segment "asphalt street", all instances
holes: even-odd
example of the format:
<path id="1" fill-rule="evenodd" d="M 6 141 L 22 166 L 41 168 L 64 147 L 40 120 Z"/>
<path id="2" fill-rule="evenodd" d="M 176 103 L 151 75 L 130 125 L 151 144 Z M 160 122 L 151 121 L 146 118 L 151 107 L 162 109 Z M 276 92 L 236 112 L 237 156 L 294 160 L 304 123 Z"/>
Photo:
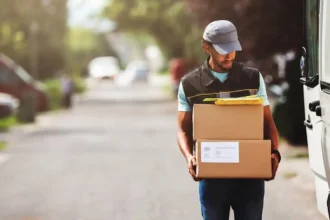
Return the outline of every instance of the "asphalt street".
<path id="1" fill-rule="evenodd" d="M 73 109 L 53 113 L 42 116 L 38 123 L 38 127 L 28 134 L 14 140 L 2 154 L 6 154 L 8 159 L 0 163 L 0 220 L 168 220 L 201 220 L 198 196 L 198 184 L 190 178 L 185 162 L 177 146 L 176 139 L 176 102 L 167 97 L 161 88 L 148 86 L 143 84 L 124 88 L 117 88 L 110 83 L 95 84 L 83 98 L 79 99 Z M 276 181 L 267 182 L 264 215 L 264 220 L 325 220 L 317 211 L 313 187 L 302 187 L 300 183 L 284 177 L 293 162 L 284 160 Z"/>

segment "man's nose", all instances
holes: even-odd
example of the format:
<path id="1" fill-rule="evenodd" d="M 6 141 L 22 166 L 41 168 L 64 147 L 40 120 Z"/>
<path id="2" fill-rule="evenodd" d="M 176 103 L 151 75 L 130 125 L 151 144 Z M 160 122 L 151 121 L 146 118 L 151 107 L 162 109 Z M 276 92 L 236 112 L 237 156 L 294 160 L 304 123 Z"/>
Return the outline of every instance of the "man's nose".
<path id="1" fill-rule="evenodd" d="M 227 54 L 226 53 L 225 60 L 232 60 L 233 58 L 233 54 L 231 53 Z"/>

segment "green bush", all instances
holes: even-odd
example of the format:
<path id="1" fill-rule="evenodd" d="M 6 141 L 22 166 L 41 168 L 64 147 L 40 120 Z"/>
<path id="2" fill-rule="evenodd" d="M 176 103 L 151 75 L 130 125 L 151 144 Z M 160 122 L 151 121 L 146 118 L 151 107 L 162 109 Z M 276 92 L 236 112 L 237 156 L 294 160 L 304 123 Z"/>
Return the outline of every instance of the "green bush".
<path id="1" fill-rule="evenodd" d="M 50 110 L 56 110 L 61 108 L 62 97 L 61 86 L 61 80 L 58 78 L 54 79 L 50 79 L 45 81 L 44 83 L 46 87 L 48 98 L 49 98 Z M 72 77 L 72 78 L 74 86 L 74 93 L 79 94 L 81 94 L 85 92 L 87 88 L 86 84 L 83 78 L 76 76 Z"/>
<path id="2" fill-rule="evenodd" d="M 160 70 L 158 74 L 161 75 L 169 75 L 170 74 L 168 69 L 162 69 L 161 72 Z"/>
<path id="3" fill-rule="evenodd" d="M 78 94 L 81 94 L 85 92 L 87 88 L 85 81 L 83 78 L 76 76 L 74 77 L 73 78 L 74 88 L 74 92 Z"/>
<path id="4" fill-rule="evenodd" d="M 7 118 L 0 119 L 0 132 L 4 132 L 8 131 L 10 127 L 14 126 L 17 122 L 17 119 L 13 116 L 9 116 L 11 117 L 5 117 Z"/>
<path id="5" fill-rule="evenodd" d="M 4 150 L 5 150 L 7 143 L 4 141 L 0 141 L 0 152 Z"/>
<path id="6" fill-rule="evenodd" d="M 49 101 L 50 110 L 55 110 L 60 108 L 61 106 L 61 101 L 62 97 L 61 90 L 61 85 L 60 80 L 56 79 L 49 79 L 51 80 L 46 80 L 44 83 L 46 87 L 47 94 Z"/>

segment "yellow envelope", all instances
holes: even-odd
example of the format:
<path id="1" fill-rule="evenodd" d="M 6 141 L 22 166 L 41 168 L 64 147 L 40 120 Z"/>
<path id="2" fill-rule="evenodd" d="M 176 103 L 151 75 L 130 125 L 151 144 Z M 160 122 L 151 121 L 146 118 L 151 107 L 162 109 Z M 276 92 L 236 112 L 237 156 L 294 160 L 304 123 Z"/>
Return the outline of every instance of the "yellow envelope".
<path id="1" fill-rule="evenodd" d="M 254 95 L 252 96 L 250 96 L 238 98 L 221 98 L 217 99 L 214 103 L 217 105 L 262 105 L 263 103 L 263 99 Z"/>

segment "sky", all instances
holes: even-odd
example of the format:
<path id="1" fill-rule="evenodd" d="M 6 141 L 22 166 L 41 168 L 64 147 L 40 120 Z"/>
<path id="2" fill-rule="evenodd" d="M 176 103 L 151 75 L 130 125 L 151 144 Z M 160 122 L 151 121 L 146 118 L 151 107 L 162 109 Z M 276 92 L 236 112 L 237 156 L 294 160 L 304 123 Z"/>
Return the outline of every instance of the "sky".
<path id="1" fill-rule="evenodd" d="M 112 28 L 114 24 L 110 22 L 112 21 L 104 20 L 99 21 L 101 20 L 90 18 L 98 14 L 102 9 L 109 1 L 110 0 L 68 0 L 68 4 L 69 16 L 68 23 L 70 27 L 80 27 L 95 28 L 102 31 L 103 30 L 108 30 Z"/>
<path id="2" fill-rule="evenodd" d="M 70 27 L 82 27 L 91 28 L 97 31 L 101 31 L 108 32 L 114 28 L 115 24 L 110 21 L 105 19 L 100 21 L 100 20 L 89 18 L 97 14 L 112 0 L 68 0 L 68 4 L 67 4 L 69 12 L 69 16 L 68 23 Z M 155 46 L 147 47 L 146 54 L 152 62 L 153 66 L 157 66 L 162 65 L 161 54 L 159 48 Z M 115 45 L 122 45 L 115 41 Z M 127 54 L 122 57 L 127 58 Z M 120 37 L 117 36 L 116 39 L 118 40 Z M 125 54 L 127 51 L 125 49 Z M 130 54 L 133 52 L 129 52 Z"/>

